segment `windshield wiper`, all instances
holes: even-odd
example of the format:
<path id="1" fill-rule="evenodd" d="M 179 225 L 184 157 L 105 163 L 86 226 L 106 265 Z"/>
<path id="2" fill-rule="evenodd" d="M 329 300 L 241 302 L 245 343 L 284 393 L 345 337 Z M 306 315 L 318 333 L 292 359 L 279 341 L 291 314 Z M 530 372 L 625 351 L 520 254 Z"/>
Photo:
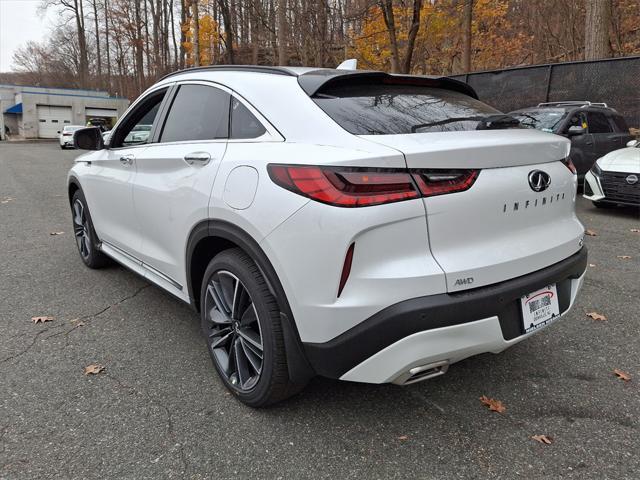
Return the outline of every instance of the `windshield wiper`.
<path id="1" fill-rule="evenodd" d="M 411 133 L 415 133 L 420 129 L 429 127 L 445 125 L 446 124 L 464 121 L 475 121 L 479 122 L 476 130 L 492 129 L 497 128 L 512 127 L 516 127 L 520 125 L 520 121 L 512 116 L 504 114 L 495 114 L 497 115 L 464 117 L 455 117 L 435 122 L 418 124 L 411 127 Z"/>

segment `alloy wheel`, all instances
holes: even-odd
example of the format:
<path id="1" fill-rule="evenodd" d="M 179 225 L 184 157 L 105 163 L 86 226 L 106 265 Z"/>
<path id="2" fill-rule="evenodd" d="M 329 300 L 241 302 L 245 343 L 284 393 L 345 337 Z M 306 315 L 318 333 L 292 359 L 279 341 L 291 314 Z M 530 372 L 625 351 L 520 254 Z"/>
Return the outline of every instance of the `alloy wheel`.
<path id="1" fill-rule="evenodd" d="M 77 198 L 73 204 L 73 215 L 74 231 L 76 240 L 81 256 L 85 259 L 89 258 L 91 246 L 89 232 L 89 225 L 84 206 L 80 200 Z"/>
<path id="2" fill-rule="evenodd" d="M 219 369 L 233 388 L 241 392 L 249 391 L 256 385 L 262 372 L 264 355 L 264 349 L 260 325 L 256 308 L 250 294 L 244 284 L 231 271 L 219 270 L 212 275 L 207 286 L 205 302 L 206 332 L 208 345 L 213 358 Z"/>

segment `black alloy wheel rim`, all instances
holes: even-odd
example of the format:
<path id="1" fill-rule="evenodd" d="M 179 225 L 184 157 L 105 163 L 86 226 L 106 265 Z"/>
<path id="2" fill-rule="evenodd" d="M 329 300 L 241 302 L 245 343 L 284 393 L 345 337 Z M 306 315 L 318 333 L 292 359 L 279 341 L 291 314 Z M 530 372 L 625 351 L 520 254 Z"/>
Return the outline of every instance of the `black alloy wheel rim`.
<path id="1" fill-rule="evenodd" d="M 87 259 L 90 254 L 90 248 L 89 225 L 84 206 L 80 200 L 76 199 L 73 205 L 73 218 L 75 238 L 82 258 Z"/>
<path id="2" fill-rule="evenodd" d="M 210 352 L 219 370 L 225 377 L 230 385 L 239 392 L 248 392 L 258 383 L 263 367 L 263 343 L 258 315 L 252 298 L 245 286 L 235 275 L 228 271 L 220 270 L 212 275 L 207 286 L 205 301 L 206 326 L 205 331 Z"/>

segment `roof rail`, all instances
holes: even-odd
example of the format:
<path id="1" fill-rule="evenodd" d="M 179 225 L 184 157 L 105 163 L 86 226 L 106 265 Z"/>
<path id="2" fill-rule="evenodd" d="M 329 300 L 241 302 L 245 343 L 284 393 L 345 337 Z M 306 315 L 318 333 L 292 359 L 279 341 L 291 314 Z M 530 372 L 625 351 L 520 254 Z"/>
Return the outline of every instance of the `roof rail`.
<path id="1" fill-rule="evenodd" d="M 284 67 L 247 65 L 208 65 L 210 66 L 191 67 L 176 71 L 168 74 L 160 78 L 159 81 L 163 80 L 172 76 L 184 73 L 188 73 L 202 71 L 240 71 L 260 73 L 265 73 L 289 76 L 296 76 L 296 75 Z"/>
<path id="2" fill-rule="evenodd" d="M 558 101 L 556 102 L 549 102 L 539 103 L 537 107 L 552 106 L 579 106 L 583 107 L 588 106 L 594 106 L 608 108 L 608 104 L 601 102 L 578 101 Z"/>

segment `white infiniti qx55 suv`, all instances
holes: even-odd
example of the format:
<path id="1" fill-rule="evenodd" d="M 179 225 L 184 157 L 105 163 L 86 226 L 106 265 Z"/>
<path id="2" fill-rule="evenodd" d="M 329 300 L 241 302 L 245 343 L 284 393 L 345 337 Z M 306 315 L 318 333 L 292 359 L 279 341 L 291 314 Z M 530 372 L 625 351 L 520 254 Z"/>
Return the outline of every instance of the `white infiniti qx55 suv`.
<path id="1" fill-rule="evenodd" d="M 214 366 L 225 385 L 249 406 L 265 406 L 294 394 L 314 375 L 359 382 L 408 384 L 443 374 L 451 363 L 484 352 L 498 353 L 562 316 L 570 309 L 583 282 L 587 256 L 583 241 L 584 229 L 574 213 L 577 177 L 568 157 L 570 142 L 559 136 L 519 127 L 517 121 L 480 102 L 472 88 L 449 78 L 394 75 L 370 71 L 284 67 L 217 66 L 192 69 L 168 75 L 140 96 L 115 126 L 105 146 L 98 129 L 86 128 L 75 133 L 75 146 L 90 151 L 79 157 L 68 175 L 68 191 L 79 252 L 85 264 L 94 269 L 114 259 L 189 304 L 200 313 L 202 329 Z M 148 135 L 130 135 L 143 125 Z"/>

